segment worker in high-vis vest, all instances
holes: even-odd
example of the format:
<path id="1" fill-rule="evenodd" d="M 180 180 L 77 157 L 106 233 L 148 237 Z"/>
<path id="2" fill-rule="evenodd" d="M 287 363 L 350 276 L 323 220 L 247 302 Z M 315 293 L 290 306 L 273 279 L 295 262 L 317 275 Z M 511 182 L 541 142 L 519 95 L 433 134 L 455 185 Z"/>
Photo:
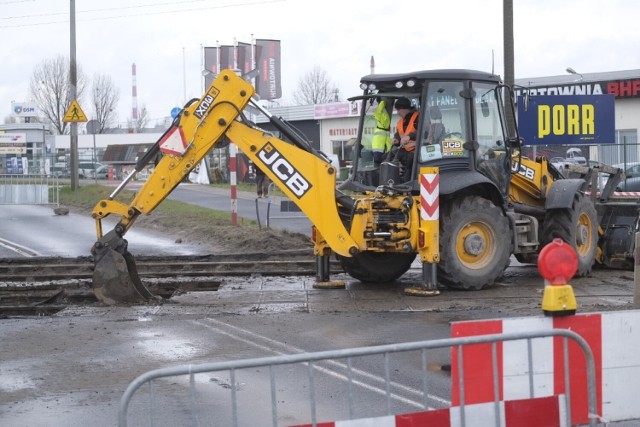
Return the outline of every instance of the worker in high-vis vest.
<path id="1" fill-rule="evenodd" d="M 377 165 L 383 161 L 385 154 L 389 152 L 391 148 L 390 125 L 391 119 L 387 111 L 387 101 L 383 99 L 379 101 L 378 106 L 374 114 L 374 118 L 376 121 L 376 125 L 371 144 L 374 162 Z"/>
<path id="2" fill-rule="evenodd" d="M 398 146 L 398 150 L 395 157 L 400 163 L 400 178 L 404 183 L 409 180 L 415 152 L 419 112 L 413 106 L 408 98 L 403 97 L 397 99 L 395 103 L 395 108 L 400 117 L 397 123 L 397 128 L 393 139 L 392 144 Z"/>

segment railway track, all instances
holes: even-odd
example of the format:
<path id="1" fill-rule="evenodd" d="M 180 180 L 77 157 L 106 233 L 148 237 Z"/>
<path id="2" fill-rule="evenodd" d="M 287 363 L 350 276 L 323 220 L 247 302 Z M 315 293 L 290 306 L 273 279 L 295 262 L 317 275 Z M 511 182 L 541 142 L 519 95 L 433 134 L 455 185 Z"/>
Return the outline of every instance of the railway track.
<path id="1" fill-rule="evenodd" d="M 141 277 L 157 277 L 239 276 L 255 274 L 272 275 L 315 275 L 315 259 L 311 252 L 293 252 L 285 251 L 266 254 L 237 254 L 186 256 L 135 256 L 138 271 Z M 91 257 L 62 258 L 57 257 L 32 257 L 0 260 L 0 281 L 38 281 L 76 279 L 87 279 L 92 277 L 94 264 Z"/>
<path id="2" fill-rule="evenodd" d="M 315 274 L 315 258 L 311 252 L 297 252 L 286 251 L 266 254 L 256 253 L 190 256 L 136 256 L 137 269 L 142 280 L 151 292 L 164 298 L 169 298 L 177 292 L 216 291 L 221 283 L 220 277 L 231 276 L 248 276 L 256 274 L 267 276 L 303 276 Z M 91 287 L 94 263 L 92 257 L 63 258 L 59 257 L 32 257 L 0 260 L 0 317 L 20 315 L 49 315 L 61 310 L 68 305 L 77 304 L 88 304 L 97 302 Z M 334 271 L 339 268 L 336 263 Z"/>

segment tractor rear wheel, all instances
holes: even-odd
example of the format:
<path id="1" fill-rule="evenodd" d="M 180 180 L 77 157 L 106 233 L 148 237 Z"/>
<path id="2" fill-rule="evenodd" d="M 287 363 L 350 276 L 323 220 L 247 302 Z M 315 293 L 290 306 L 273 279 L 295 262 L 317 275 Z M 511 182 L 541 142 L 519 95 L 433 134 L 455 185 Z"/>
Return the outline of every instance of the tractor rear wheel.
<path id="1" fill-rule="evenodd" d="M 352 257 L 337 256 L 344 270 L 352 277 L 363 282 L 391 282 L 402 276 L 410 267 L 416 257 L 416 253 L 393 253 L 373 252 L 367 251 L 359 253 Z"/>
<path id="2" fill-rule="evenodd" d="M 590 273 L 597 254 L 598 232 L 598 224 L 597 213 L 594 205 L 584 194 L 575 194 L 572 207 L 567 209 L 550 209 L 545 214 L 541 240 L 543 247 L 555 238 L 560 238 L 574 248 L 578 256 L 578 265 L 577 276 L 584 276 Z"/>
<path id="3" fill-rule="evenodd" d="M 440 261 L 438 265 L 438 278 L 446 285 L 453 288 L 469 290 L 478 290 L 490 285 L 502 274 L 508 265 L 511 249 L 511 237 L 508 220 L 501 209 L 495 206 L 491 201 L 478 196 L 469 196 L 450 201 L 442 206 L 442 213 L 440 217 Z"/>

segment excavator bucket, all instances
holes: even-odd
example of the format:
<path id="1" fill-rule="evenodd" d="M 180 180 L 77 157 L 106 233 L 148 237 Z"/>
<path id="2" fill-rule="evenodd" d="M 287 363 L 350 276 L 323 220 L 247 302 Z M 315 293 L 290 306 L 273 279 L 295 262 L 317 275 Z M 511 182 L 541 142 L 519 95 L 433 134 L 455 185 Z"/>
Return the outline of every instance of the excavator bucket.
<path id="1" fill-rule="evenodd" d="M 96 244 L 92 250 L 95 263 L 93 275 L 93 290 L 97 299 L 106 305 L 119 305 L 147 303 L 156 301 L 160 298 L 153 295 L 145 286 L 140 279 L 134 259 L 127 249 L 127 241 L 123 238 L 106 235 L 110 237 L 108 246 L 104 244 L 104 238 Z"/>

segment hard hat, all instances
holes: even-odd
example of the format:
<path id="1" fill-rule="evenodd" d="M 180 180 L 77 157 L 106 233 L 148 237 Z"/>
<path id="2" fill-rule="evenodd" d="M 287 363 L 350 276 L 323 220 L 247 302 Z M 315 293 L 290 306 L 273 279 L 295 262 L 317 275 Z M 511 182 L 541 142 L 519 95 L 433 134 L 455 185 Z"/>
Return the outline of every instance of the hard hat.
<path id="1" fill-rule="evenodd" d="M 395 105 L 394 105 L 396 110 L 401 109 L 411 109 L 412 107 L 411 101 L 407 98 L 405 97 L 401 97 L 396 100 Z"/>

